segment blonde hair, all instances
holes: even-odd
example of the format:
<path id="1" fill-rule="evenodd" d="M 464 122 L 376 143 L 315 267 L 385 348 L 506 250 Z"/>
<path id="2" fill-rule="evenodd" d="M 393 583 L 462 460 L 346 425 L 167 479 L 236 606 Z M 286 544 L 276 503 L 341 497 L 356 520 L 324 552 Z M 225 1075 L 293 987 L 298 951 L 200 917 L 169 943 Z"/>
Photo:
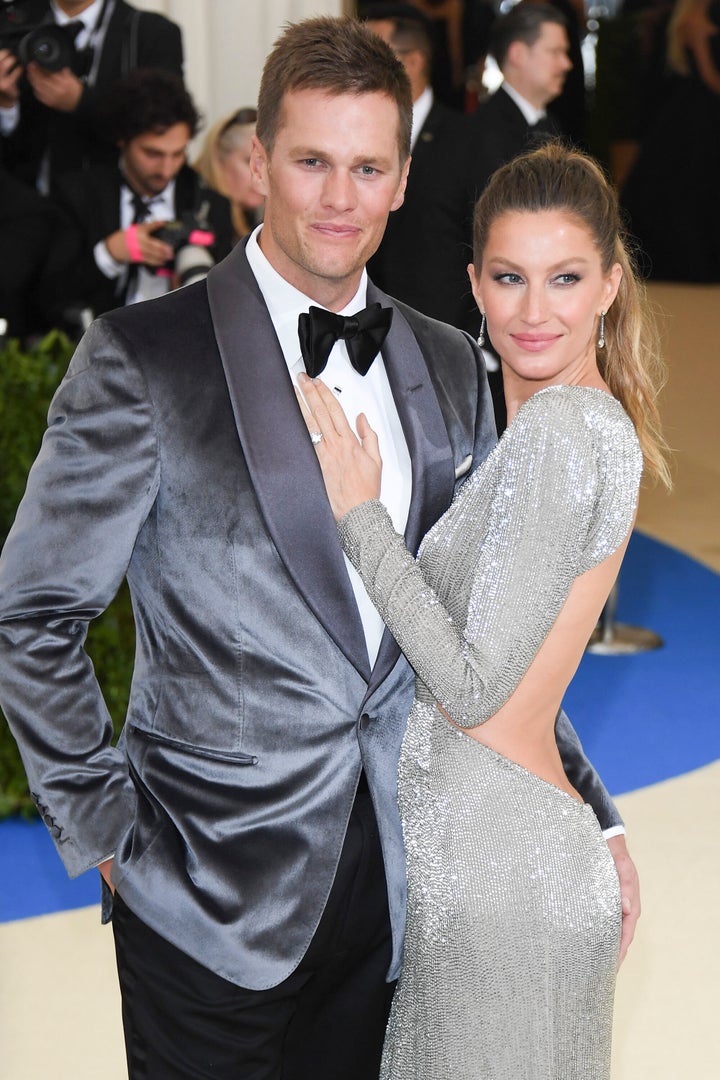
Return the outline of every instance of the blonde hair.
<path id="1" fill-rule="evenodd" d="M 235 151 L 241 148 L 254 133 L 257 114 L 255 109 L 243 108 L 232 113 L 216 122 L 207 133 L 200 153 L 192 166 L 212 189 L 229 198 L 223 177 L 222 162 Z M 238 238 L 246 236 L 253 227 L 244 208 L 231 198 L 231 216 L 234 230 Z"/>
<path id="2" fill-rule="evenodd" d="M 671 484 L 667 458 L 668 448 L 662 436 L 657 398 L 665 379 L 665 367 L 661 358 L 658 331 L 645 294 L 624 241 L 616 193 L 596 162 L 580 152 L 568 149 L 558 143 L 550 143 L 537 150 L 524 154 L 497 170 L 476 205 L 474 219 L 474 265 L 479 274 L 490 228 L 495 220 L 505 213 L 560 210 L 578 217 L 589 231 L 600 253 L 603 272 L 607 274 L 616 262 L 621 266 L 623 273 L 618 293 L 605 318 L 605 348 L 597 351 L 598 368 L 613 395 L 617 397 L 633 421 L 649 473 L 669 488 Z"/>

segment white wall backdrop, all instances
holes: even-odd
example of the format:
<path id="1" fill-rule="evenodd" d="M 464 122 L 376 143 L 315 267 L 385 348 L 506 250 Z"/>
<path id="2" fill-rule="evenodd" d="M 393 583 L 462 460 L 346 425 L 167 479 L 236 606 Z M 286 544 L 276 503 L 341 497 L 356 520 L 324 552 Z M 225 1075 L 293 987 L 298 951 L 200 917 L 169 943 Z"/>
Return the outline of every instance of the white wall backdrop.
<path id="1" fill-rule="evenodd" d="M 257 89 L 264 60 L 285 23 L 320 14 L 337 15 L 351 6 L 344 0 L 129 0 L 137 7 L 162 13 L 180 25 L 183 32 L 186 83 L 205 119 L 205 128 L 221 116 L 235 109 L 256 104 Z"/>

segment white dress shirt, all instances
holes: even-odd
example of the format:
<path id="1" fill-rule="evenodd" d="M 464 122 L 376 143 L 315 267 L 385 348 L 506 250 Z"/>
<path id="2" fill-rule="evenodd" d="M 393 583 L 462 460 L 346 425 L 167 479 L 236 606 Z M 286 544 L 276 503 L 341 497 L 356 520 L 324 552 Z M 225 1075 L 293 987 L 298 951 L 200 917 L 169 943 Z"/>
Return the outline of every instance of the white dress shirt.
<path id="1" fill-rule="evenodd" d="M 431 87 L 427 87 L 412 104 L 412 121 L 411 144 L 411 152 L 414 150 L 418 137 L 424 125 L 431 110 L 434 100 L 433 92 Z"/>
<path id="2" fill-rule="evenodd" d="M 362 411 L 377 434 L 383 463 L 380 498 L 390 513 L 395 529 L 402 534 L 406 527 L 412 487 L 411 461 L 381 354 L 376 358 L 366 376 L 362 376 L 351 366 L 345 342 L 339 341 L 333 346 L 327 365 L 320 378 L 334 392 L 353 430 L 357 417 Z M 259 246 L 258 239 L 262 226 L 258 226 L 249 239 L 246 250 L 248 260 L 267 306 L 293 383 L 304 370 L 298 335 L 298 317 L 312 305 L 322 307 L 289 283 L 272 267 Z M 370 665 L 374 664 L 385 627 L 352 564 L 346 559 L 346 565 L 362 622 Z M 339 314 L 349 316 L 366 306 L 367 274 L 363 272 L 358 292 Z"/>
<path id="3" fill-rule="evenodd" d="M 501 85 L 504 90 L 517 106 L 520 110 L 529 126 L 533 126 L 546 117 L 547 113 L 546 109 L 535 107 L 528 101 L 505 80 Z"/>
<path id="4" fill-rule="evenodd" d="M 55 22 L 58 26 L 64 26 L 70 23 L 83 23 L 82 29 L 78 33 L 75 39 L 75 46 L 79 51 L 89 45 L 100 16 L 103 5 L 103 0 L 96 0 L 80 13 L 76 15 L 69 15 L 63 11 L 55 1 L 51 0 L 50 4 Z"/>

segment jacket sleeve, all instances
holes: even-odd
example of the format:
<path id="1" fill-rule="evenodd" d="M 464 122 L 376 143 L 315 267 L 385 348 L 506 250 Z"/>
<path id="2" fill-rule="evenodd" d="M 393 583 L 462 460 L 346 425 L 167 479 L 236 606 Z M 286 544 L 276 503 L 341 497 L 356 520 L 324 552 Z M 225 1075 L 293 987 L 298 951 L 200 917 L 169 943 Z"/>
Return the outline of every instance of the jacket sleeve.
<path id="1" fill-rule="evenodd" d="M 109 605 L 124 577 L 138 533 L 153 504 L 160 479 L 153 414 L 142 373 L 129 359 L 123 339 L 99 320 L 85 336 L 50 407 L 48 428 L 0 562 L 0 702 L 20 749 L 32 793 L 72 877 L 111 854 L 133 817 L 134 792 L 123 754 L 112 746 L 112 724 L 84 645 L 88 624 Z"/>

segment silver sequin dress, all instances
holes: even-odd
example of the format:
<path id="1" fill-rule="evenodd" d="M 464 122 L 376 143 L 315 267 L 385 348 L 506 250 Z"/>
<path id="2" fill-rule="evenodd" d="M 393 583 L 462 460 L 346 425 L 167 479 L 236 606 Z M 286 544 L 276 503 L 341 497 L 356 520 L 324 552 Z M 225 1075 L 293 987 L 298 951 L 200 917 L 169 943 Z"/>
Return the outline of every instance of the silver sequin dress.
<path id="1" fill-rule="evenodd" d="M 494 715 L 515 689 L 559 613 L 575 577 L 602 561 L 620 545 L 632 524 L 643 462 L 634 429 L 620 404 L 604 391 L 580 387 L 549 387 L 538 392 L 524 404 L 492 453 L 467 481 L 447 512 L 426 536 L 416 561 L 407 551 L 380 502 L 367 502 L 344 516 L 338 527 L 343 545 L 383 617 L 419 675 L 401 756 L 398 788 L 408 865 L 408 916 L 402 972 L 388 1023 L 381 1080 L 603 1080 L 609 1078 L 613 998 L 621 921 L 619 887 L 615 867 L 592 809 L 449 724 L 433 704 L 439 700 L 458 725 L 472 727 Z"/>

